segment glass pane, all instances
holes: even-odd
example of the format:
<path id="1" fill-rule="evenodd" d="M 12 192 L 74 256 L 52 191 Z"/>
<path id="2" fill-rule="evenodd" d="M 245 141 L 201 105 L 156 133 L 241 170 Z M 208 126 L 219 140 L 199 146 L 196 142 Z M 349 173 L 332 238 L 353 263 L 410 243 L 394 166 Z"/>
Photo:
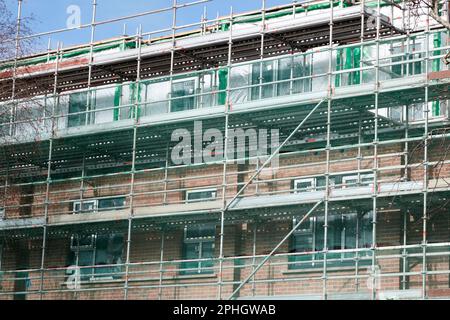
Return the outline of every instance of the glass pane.
<path id="1" fill-rule="evenodd" d="M 423 104 L 414 104 L 410 106 L 409 107 L 409 121 L 414 121 L 423 120 L 424 118 L 424 108 Z"/>
<path id="2" fill-rule="evenodd" d="M 98 209 L 101 210 L 115 209 L 120 209 L 124 207 L 125 205 L 125 197 L 118 197 L 120 198 L 116 198 L 100 199 L 98 202 Z"/>
<path id="3" fill-rule="evenodd" d="M 74 208 L 74 212 L 77 213 L 87 213 L 95 211 L 95 202 L 91 201 L 84 201 L 83 203 L 79 202 L 75 203 Z"/>
<path id="4" fill-rule="evenodd" d="M 201 258 L 210 258 L 212 259 L 214 256 L 214 242 L 204 242 L 203 241 L 202 246 Z M 214 264 L 212 260 L 208 260 L 209 261 L 201 261 L 200 264 L 201 272 L 204 273 L 213 273 L 214 271 L 212 268 Z M 204 268 L 210 268 L 205 270 Z"/>
<path id="5" fill-rule="evenodd" d="M 278 81 L 292 79 L 292 76 L 291 76 L 294 72 L 293 67 L 293 63 L 294 57 L 287 57 L 289 58 L 280 59 L 279 61 L 278 72 Z M 289 95 L 291 91 L 291 86 L 293 83 L 292 81 L 288 81 L 286 82 L 282 82 L 278 83 L 278 87 L 277 92 L 278 96 Z"/>
<path id="6" fill-rule="evenodd" d="M 257 85 L 261 83 L 266 83 L 274 81 L 274 61 L 265 61 L 262 63 L 257 63 L 253 64 L 252 73 L 252 85 Z M 269 84 L 271 85 L 257 86 L 252 88 L 251 92 L 252 100 L 257 100 L 261 98 L 266 98 L 273 97 L 274 93 L 274 84 Z M 262 73 L 261 70 L 261 64 L 262 66 Z"/>
<path id="7" fill-rule="evenodd" d="M 79 93 L 71 94 L 69 98 L 69 106 L 68 127 L 74 127 L 86 125 L 87 114 L 78 114 L 72 115 L 73 113 L 84 112 L 87 110 L 87 92 L 83 92 Z"/>
<path id="8" fill-rule="evenodd" d="M 211 199 L 215 199 L 216 197 L 216 192 L 215 190 L 212 190 L 208 191 L 198 191 L 188 192 L 187 195 L 187 199 L 189 202 L 193 202 Z"/>
<path id="9" fill-rule="evenodd" d="M 233 104 L 237 104 L 245 102 L 249 100 L 249 88 L 242 88 L 250 84 L 251 69 L 251 65 L 245 65 L 243 66 L 233 67 L 231 71 L 230 80 L 230 85 L 231 89 L 230 96 L 230 100 Z M 226 81 L 226 79 L 222 79 L 221 82 Z M 235 88 L 240 88 L 242 89 L 233 89 Z"/>
<path id="10" fill-rule="evenodd" d="M 114 111 L 113 107 L 115 106 L 115 88 L 107 88 L 105 89 L 100 89 L 95 92 L 95 110 L 101 110 L 106 108 L 110 108 L 108 110 L 97 112 L 95 112 L 95 123 L 106 123 L 114 121 Z"/>
<path id="11" fill-rule="evenodd" d="M 296 185 L 297 190 L 302 191 L 312 191 L 313 189 L 312 187 L 312 183 L 310 182 L 301 182 L 297 183 L 297 187 Z"/>
<path id="12" fill-rule="evenodd" d="M 171 112 L 175 112 L 194 109 L 195 105 L 196 97 L 190 95 L 195 95 L 195 80 L 189 80 L 185 81 L 179 82 L 172 84 L 172 97 L 173 99 L 171 103 Z M 180 98 L 181 97 L 187 97 L 185 98 Z"/>
<path id="13" fill-rule="evenodd" d="M 186 260 L 191 260 L 198 259 L 200 256 L 200 243 L 185 243 L 184 246 L 184 254 L 183 259 Z M 181 266 L 181 269 L 193 269 L 191 270 L 184 270 L 181 272 L 185 274 L 200 273 L 200 268 L 199 270 L 200 265 L 198 261 L 191 261 L 187 262 L 183 262 Z"/>
<path id="14" fill-rule="evenodd" d="M 82 267 L 85 266 L 93 266 L 94 264 L 94 260 L 93 262 L 94 256 L 94 251 L 92 250 L 83 250 L 78 252 L 78 266 Z M 81 280 L 84 281 L 88 280 L 93 276 L 94 270 L 93 268 L 81 268 L 80 272 L 81 276 Z"/>
<path id="15" fill-rule="evenodd" d="M 145 105 L 144 112 L 145 116 L 168 113 L 168 99 L 170 91 L 170 81 L 165 81 L 163 82 L 151 83 L 147 85 L 146 100 L 147 104 Z"/>
<path id="16" fill-rule="evenodd" d="M 120 272 L 120 266 L 112 266 L 110 265 L 118 264 L 122 263 L 122 259 L 123 247 L 124 239 L 122 235 L 103 235 L 97 237 L 96 247 L 95 266 L 96 264 L 95 273 L 98 276 L 113 277 Z M 97 267 L 103 265 L 108 265 L 108 267 Z"/>

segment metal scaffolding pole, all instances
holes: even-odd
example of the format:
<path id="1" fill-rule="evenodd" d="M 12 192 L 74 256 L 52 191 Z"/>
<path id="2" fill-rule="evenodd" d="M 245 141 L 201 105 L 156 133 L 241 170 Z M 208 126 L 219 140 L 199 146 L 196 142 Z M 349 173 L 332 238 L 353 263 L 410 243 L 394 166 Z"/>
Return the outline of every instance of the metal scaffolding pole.
<path id="1" fill-rule="evenodd" d="M 257 236 L 258 226 L 259 225 L 257 221 L 255 221 L 254 224 L 252 235 L 252 257 L 253 255 L 252 264 L 252 271 L 254 271 L 256 267 L 256 262 L 257 248 L 256 244 L 257 240 Z M 252 282 L 252 296 L 255 296 L 256 294 L 256 287 L 255 276 L 253 276 L 251 280 Z"/>
<path id="2" fill-rule="evenodd" d="M 135 185 L 136 167 L 137 141 L 139 118 L 139 107 L 140 109 L 139 101 L 141 65 L 142 41 L 142 25 L 139 25 L 137 32 L 136 38 L 138 53 L 137 60 L 136 83 L 132 112 L 133 118 L 133 134 L 132 157 L 132 161 L 130 191 L 130 208 L 128 218 L 127 245 L 125 269 L 124 299 L 124 300 L 128 300 L 129 278 L 130 254 L 131 247 L 132 225 L 134 217 L 134 199 L 135 193 L 134 189 Z"/>
<path id="3" fill-rule="evenodd" d="M 330 183 L 330 159 L 331 137 L 331 123 L 332 101 L 333 92 L 332 79 L 333 44 L 334 2 L 331 0 L 329 1 L 330 7 L 329 34 L 328 68 L 327 76 L 328 82 L 328 90 L 327 113 L 327 122 L 326 124 L 327 128 L 326 149 L 325 153 L 326 153 L 325 185 L 324 210 L 324 226 L 323 255 L 324 259 L 323 264 L 323 272 L 322 279 L 323 289 L 322 296 L 323 300 L 327 300 L 327 264 L 328 242 L 328 229 L 329 207 Z"/>
<path id="4" fill-rule="evenodd" d="M 55 115 L 59 102 L 59 98 L 57 94 L 59 65 L 61 56 L 60 52 L 62 48 L 62 44 L 58 42 L 57 45 L 57 51 L 55 63 L 54 81 L 53 90 L 53 100 L 51 114 L 51 135 L 49 141 L 49 149 L 47 167 L 47 173 L 46 186 L 44 208 L 44 216 L 43 235 L 41 255 L 41 261 L 40 270 L 41 274 L 40 289 L 40 299 L 42 300 L 43 296 L 44 280 L 45 260 L 47 241 L 47 228 L 49 212 L 50 198 L 49 200 L 50 194 L 51 176 L 51 172 L 53 149 L 53 144 L 56 137 L 57 117 L 56 119 Z"/>
<path id="5" fill-rule="evenodd" d="M 430 115 L 429 104 L 429 83 L 428 77 L 426 77 L 424 89 L 424 107 L 425 117 L 423 141 L 424 156 L 423 161 L 423 204 L 422 247 L 422 299 L 427 299 L 427 272 L 428 274 L 427 265 L 427 239 L 428 205 L 429 164 L 428 160 L 428 147 L 431 140 L 432 139 L 429 133 L 429 119 Z M 426 56 L 424 60 L 425 64 L 425 74 L 428 75 L 429 71 L 429 62 L 430 58 L 429 53 L 429 48 L 430 18 L 428 17 L 426 20 L 425 43 Z M 429 16 L 430 8 L 426 8 Z"/>
<path id="6" fill-rule="evenodd" d="M 164 266 L 163 262 L 164 260 L 164 256 L 165 236 L 165 228 L 163 225 L 161 232 L 161 237 L 160 252 L 160 256 L 159 275 L 159 285 L 158 300 L 162 300 L 163 278 L 164 270 Z"/>
<path id="7" fill-rule="evenodd" d="M 407 243 L 407 236 L 408 216 L 409 216 L 407 211 L 406 209 L 403 213 L 403 223 L 402 242 L 404 247 L 402 251 L 402 270 L 403 274 L 401 282 L 402 284 L 402 289 L 406 291 L 407 285 L 407 280 L 406 273 L 408 268 L 407 267 L 408 260 L 407 259 L 407 251 L 406 247 Z"/>
<path id="8" fill-rule="evenodd" d="M 378 134 L 379 102 L 379 91 L 380 47 L 381 7 L 380 0 L 377 0 L 376 21 L 376 53 L 375 74 L 374 105 L 375 109 L 374 116 L 374 126 L 373 149 L 373 191 L 372 198 L 373 196 L 372 211 L 372 255 L 371 278 L 372 282 L 371 287 L 372 298 L 373 300 L 377 299 L 377 294 L 378 276 L 376 262 L 377 262 L 376 257 L 377 239 L 376 235 L 377 231 L 377 209 L 378 187 L 378 147 L 379 139 Z"/>
<path id="9" fill-rule="evenodd" d="M 289 135 L 268 158 L 251 177 L 233 197 L 227 204 L 224 210 L 226 212 L 233 205 L 236 200 L 254 180 L 262 171 L 272 160 L 276 156 L 280 153 L 279 152 L 291 139 L 304 124 L 315 112 L 322 104 L 325 100 L 321 100 L 320 102 L 316 104 L 306 116 Z"/>
<path id="10" fill-rule="evenodd" d="M 176 41 L 176 34 L 177 26 L 176 28 L 177 18 L 177 0 L 173 0 L 172 5 L 172 26 L 171 28 L 172 32 L 171 39 L 172 43 L 170 51 L 170 66 L 169 77 L 170 75 L 169 82 L 170 80 L 169 88 L 170 86 L 168 105 L 168 112 L 172 112 L 173 93 L 172 95 L 173 88 L 174 66 L 175 61 Z"/>
<path id="11" fill-rule="evenodd" d="M 228 44 L 227 78 L 226 101 L 224 110 L 225 120 L 224 129 L 225 133 L 224 140 L 224 152 L 222 178 L 222 209 L 220 215 L 220 228 L 219 261 L 219 265 L 218 286 L 217 299 L 222 300 L 223 272 L 224 246 L 224 236 L 225 214 L 227 206 L 227 200 L 226 196 L 227 188 L 227 164 L 228 160 L 229 126 L 229 114 L 231 110 L 231 84 L 232 58 L 233 36 L 233 22 L 234 18 L 233 8 L 230 6 L 230 24 Z"/>
<path id="12" fill-rule="evenodd" d="M 245 278 L 233 292 L 229 297 L 228 300 L 234 299 L 234 297 L 248 281 L 254 277 L 254 276 L 275 253 L 284 243 L 287 239 L 288 240 L 298 227 L 314 212 L 319 205 L 323 203 L 323 200 L 320 200 L 312 207 L 294 227 L 288 233 L 275 247 L 269 254 L 264 257 L 264 258 L 258 265 L 250 274 L 250 275 Z"/>

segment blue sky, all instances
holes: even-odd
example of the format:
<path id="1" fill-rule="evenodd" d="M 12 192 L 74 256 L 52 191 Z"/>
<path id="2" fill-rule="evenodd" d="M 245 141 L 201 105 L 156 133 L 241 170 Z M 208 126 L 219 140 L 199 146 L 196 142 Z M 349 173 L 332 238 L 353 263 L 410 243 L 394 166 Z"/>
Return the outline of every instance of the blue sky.
<path id="1" fill-rule="evenodd" d="M 72 5 L 78 5 L 81 10 L 81 23 L 89 23 L 92 15 L 92 0 L 23 0 L 23 15 L 34 14 L 36 21 L 33 26 L 34 33 L 37 33 L 65 28 L 68 17 L 67 8 Z M 206 5 L 209 19 L 215 18 L 218 12 L 220 16 L 229 15 L 231 5 L 234 12 L 243 12 L 261 8 L 261 0 L 211 0 L 210 2 L 178 10 L 177 25 L 187 24 L 199 21 Z M 103 20 L 171 6 L 173 0 L 97 0 L 97 20 Z M 134 34 L 141 23 L 144 32 L 163 29 L 171 26 L 172 20 L 171 13 L 161 13 L 126 21 L 128 34 Z M 65 47 L 89 42 L 91 30 L 83 29 L 75 30 L 51 36 L 52 47 L 55 48 L 57 41 L 62 41 Z M 123 21 L 98 27 L 96 31 L 96 40 L 106 39 L 122 35 Z M 266 0 L 266 6 L 269 7 L 293 2 L 290 0 Z M 17 0 L 6 0 L 10 9 L 15 15 L 17 11 Z M 49 36 L 44 36 L 38 40 L 41 48 L 46 48 Z M 179 3 L 188 3 L 194 0 L 178 0 Z"/>

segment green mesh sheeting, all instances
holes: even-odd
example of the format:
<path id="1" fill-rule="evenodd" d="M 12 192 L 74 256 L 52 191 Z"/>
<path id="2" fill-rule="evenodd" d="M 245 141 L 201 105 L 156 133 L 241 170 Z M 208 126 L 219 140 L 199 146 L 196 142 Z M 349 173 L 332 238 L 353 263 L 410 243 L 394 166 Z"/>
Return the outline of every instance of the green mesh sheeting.
<path id="1" fill-rule="evenodd" d="M 129 104 L 132 106 L 129 106 L 129 118 L 132 119 L 136 116 L 135 111 L 136 113 L 134 105 L 137 103 L 137 118 L 139 118 L 141 113 L 140 100 L 141 100 L 140 95 L 142 86 L 140 84 L 134 83 L 130 83 L 129 85 L 130 91 Z"/>
<path id="2" fill-rule="evenodd" d="M 226 69 L 220 69 L 218 73 L 219 81 L 219 91 L 221 91 L 219 94 L 218 100 L 218 104 L 221 105 L 225 105 L 226 101 L 226 93 L 225 91 L 227 88 L 228 70 Z"/>
<path id="3" fill-rule="evenodd" d="M 361 50 L 359 47 L 340 49 L 337 50 L 336 65 L 336 71 L 348 70 L 352 69 L 359 68 L 361 64 Z M 361 76 L 360 71 L 352 71 L 354 72 L 340 74 L 336 75 L 335 82 L 335 86 L 339 87 L 342 85 L 353 85 L 360 84 Z"/>
<path id="4" fill-rule="evenodd" d="M 115 89 L 114 100 L 114 104 L 115 108 L 114 109 L 114 113 L 113 117 L 114 121 L 118 121 L 119 120 L 120 112 L 120 108 L 119 110 L 121 100 L 122 92 L 122 87 L 121 85 L 117 85 Z"/>

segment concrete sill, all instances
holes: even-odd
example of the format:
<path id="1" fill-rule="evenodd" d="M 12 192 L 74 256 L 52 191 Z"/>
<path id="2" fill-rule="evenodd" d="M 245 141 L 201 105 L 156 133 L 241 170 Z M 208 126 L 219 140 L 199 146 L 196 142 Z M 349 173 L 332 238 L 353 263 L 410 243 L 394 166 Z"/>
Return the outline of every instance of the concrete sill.
<path id="1" fill-rule="evenodd" d="M 285 275 L 308 274 L 315 273 L 322 274 L 323 272 L 323 267 L 317 268 L 301 269 L 295 269 L 284 271 L 281 273 Z M 327 273 L 328 271 L 333 272 L 343 272 L 354 271 L 356 267 L 351 267 L 348 266 L 344 267 L 333 267 L 327 268 Z M 359 266 L 357 271 L 366 270 L 370 266 Z"/>
<path id="2" fill-rule="evenodd" d="M 163 277 L 162 280 L 165 281 L 190 280 L 201 279 L 212 279 L 217 278 L 217 274 L 196 274 L 194 275 L 179 275 L 171 277 Z M 80 285 L 90 285 L 113 284 L 123 283 L 126 281 L 123 279 L 98 278 L 87 281 L 80 282 Z M 160 278 L 135 278 L 133 279 L 129 279 L 128 283 L 139 282 L 149 282 L 160 281 Z M 66 281 L 59 284 L 62 286 L 66 286 L 67 285 Z"/>

